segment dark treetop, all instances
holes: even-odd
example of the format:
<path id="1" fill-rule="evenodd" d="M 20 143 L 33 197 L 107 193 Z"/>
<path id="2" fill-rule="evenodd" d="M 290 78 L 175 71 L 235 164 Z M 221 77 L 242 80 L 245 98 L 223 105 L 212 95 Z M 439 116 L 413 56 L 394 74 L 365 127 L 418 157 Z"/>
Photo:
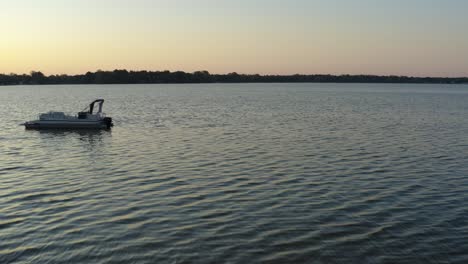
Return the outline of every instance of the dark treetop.
<path id="1" fill-rule="evenodd" d="M 468 77 L 451 78 L 439 77 L 418 77 L 396 76 L 356 75 L 324 75 L 320 74 L 308 75 L 297 74 L 293 75 L 268 75 L 231 73 L 227 74 L 211 74 L 206 71 L 197 71 L 192 73 L 188 73 L 181 71 L 172 72 L 168 71 L 129 71 L 125 70 L 103 71 L 99 70 L 96 72 L 87 72 L 86 74 L 70 75 L 54 75 L 46 76 L 40 72 L 33 71 L 29 74 L 0 74 L 0 85 L 52 84 L 121 84 L 166 83 L 278 83 L 285 82 L 289 83 L 300 82 L 365 83 L 433 83 L 456 84 L 468 83 Z"/>

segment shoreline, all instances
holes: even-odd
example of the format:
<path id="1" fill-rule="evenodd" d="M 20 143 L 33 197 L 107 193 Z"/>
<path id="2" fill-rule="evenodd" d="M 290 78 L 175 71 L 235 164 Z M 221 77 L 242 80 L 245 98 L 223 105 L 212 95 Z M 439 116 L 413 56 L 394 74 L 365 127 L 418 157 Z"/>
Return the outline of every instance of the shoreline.
<path id="1" fill-rule="evenodd" d="M 421 77 L 407 76 L 385 75 L 350 75 L 346 74 L 342 75 L 318 74 L 270 75 L 248 74 L 239 74 L 235 72 L 224 74 L 211 74 L 207 71 L 196 71 L 192 73 L 188 73 L 181 71 L 169 72 L 171 71 L 129 71 L 125 70 L 103 71 L 99 70 L 95 72 L 88 72 L 84 74 L 70 75 L 63 74 L 59 75 L 51 75 L 47 76 L 40 72 L 33 71 L 29 74 L 0 74 L 0 86 L 23 85 L 55 85 L 66 84 L 70 85 L 85 84 L 198 84 L 221 83 L 349 83 L 398 84 L 468 84 L 468 77 Z"/>
<path id="2" fill-rule="evenodd" d="M 211 82 L 209 83 L 85 83 L 87 84 L 73 83 L 37 84 L 0 84 L 0 87 L 25 86 L 71 86 L 69 85 L 77 86 L 81 86 L 96 85 L 100 86 L 117 85 L 183 85 L 187 84 L 198 85 L 209 84 L 207 85 L 222 84 L 278 84 L 357 84 L 378 84 L 383 85 L 387 84 L 418 85 L 448 85 L 452 86 L 464 85 L 468 85 L 468 82 L 464 83 L 434 83 L 428 82 L 424 83 L 412 82 L 396 82 L 392 83 L 376 82 L 228 82 Z"/>

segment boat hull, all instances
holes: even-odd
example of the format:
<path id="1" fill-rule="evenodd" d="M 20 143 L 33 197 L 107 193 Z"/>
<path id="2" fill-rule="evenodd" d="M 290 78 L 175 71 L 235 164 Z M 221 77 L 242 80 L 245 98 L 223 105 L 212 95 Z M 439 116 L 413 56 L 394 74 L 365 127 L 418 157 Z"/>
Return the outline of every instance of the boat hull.
<path id="1" fill-rule="evenodd" d="M 39 120 L 37 121 L 32 121 L 24 123 L 25 129 L 109 129 L 112 125 L 107 122 L 99 120 L 100 121 L 59 121 Z"/>

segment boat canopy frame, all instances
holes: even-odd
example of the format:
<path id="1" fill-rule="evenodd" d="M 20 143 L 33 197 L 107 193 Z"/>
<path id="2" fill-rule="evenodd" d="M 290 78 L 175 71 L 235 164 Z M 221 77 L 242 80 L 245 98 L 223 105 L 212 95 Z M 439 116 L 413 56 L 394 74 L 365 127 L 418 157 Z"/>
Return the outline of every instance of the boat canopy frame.
<path id="1" fill-rule="evenodd" d="M 102 109 L 104 101 L 104 99 L 97 99 L 90 103 L 89 107 L 85 108 L 82 112 L 87 112 L 92 115 L 93 114 L 94 106 L 97 102 L 98 104 L 98 111 L 95 113 L 102 113 Z M 87 110 L 89 111 L 86 111 Z"/>

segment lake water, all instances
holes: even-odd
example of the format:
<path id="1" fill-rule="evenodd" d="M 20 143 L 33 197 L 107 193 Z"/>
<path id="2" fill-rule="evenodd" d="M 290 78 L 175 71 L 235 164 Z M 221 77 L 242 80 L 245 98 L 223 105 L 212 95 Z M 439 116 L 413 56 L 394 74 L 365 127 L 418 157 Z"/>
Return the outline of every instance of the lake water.
<path id="1" fill-rule="evenodd" d="M 388 84 L 204 84 L 191 85 L 17 86 L 0 88 L 0 263 L 468 263 L 468 86 Z M 53 110 L 78 112 L 96 98 L 105 98 L 104 111 L 114 119 L 115 127 L 110 131 L 28 131 L 17 124 L 34 118 L 37 113 Z"/>

